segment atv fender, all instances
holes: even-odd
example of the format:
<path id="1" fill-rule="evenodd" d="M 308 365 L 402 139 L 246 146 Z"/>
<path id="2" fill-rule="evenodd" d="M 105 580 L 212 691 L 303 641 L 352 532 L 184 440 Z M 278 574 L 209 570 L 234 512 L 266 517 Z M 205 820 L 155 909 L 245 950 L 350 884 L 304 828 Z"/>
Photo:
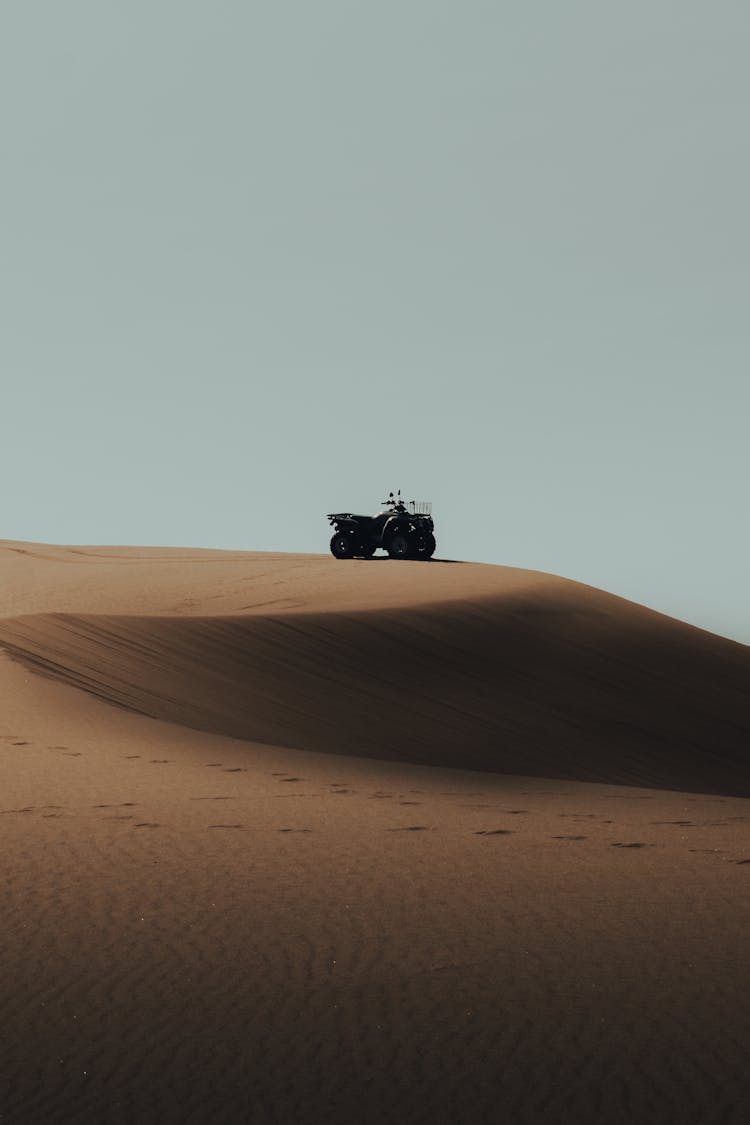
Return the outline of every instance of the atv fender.
<path id="1" fill-rule="evenodd" d="M 388 544 L 395 534 L 400 532 L 406 535 L 410 533 L 410 521 L 401 515 L 393 515 L 388 519 L 383 528 L 382 535 L 382 540 L 384 547 Z"/>

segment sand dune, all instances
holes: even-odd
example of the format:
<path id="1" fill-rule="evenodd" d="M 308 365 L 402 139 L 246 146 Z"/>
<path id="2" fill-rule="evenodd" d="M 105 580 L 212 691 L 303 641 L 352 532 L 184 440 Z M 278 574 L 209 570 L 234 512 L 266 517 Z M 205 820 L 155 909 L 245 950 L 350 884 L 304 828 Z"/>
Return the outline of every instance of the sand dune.
<path id="1" fill-rule="evenodd" d="M 459 564 L 340 563 L 314 556 L 209 557 L 205 554 L 188 559 L 188 567 L 203 566 L 198 589 L 184 603 L 175 603 L 168 570 L 161 607 L 151 586 L 151 613 L 38 612 L 0 620 L 0 644 L 36 668 L 105 699 L 153 717 L 235 737 L 296 748 L 480 770 L 750 795 L 750 650 L 576 582 L 509 568 Z M 94 566 L 112 568 L 116 555 L 100 551 Z M 72 595 L 76 606 L 84 607 L 86 586 Z M 207 617 L 204 609 L 213 601 L 220 607 Z M 168 616 L 162 602 L 173 602 Z"/>
<path id="2" fill-rule="evenodd" d="M 16 1125 L 110 1123 L 451 1123 L 509 1122 L 740 1123 L 747 1119 L 750 824 L 748 792 L 748 650 L 589 588 L 532 572 L 467 564 L 341 563 L 324 557 L 7 544 L 0 545 L 0 752 L 0 845 L 3 861 L 0 955 L 0 1117 Z"/>

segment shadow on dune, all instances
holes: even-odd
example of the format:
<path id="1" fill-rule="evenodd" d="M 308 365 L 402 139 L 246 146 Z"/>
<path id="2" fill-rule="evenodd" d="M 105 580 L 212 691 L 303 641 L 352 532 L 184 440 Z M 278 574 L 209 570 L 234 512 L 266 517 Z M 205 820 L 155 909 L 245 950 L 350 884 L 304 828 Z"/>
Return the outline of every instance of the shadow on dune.
<path id="1" fill-rule="evenodd" d="M 324 752 L 491 771 L 750 796 L 750 649 L 603 593 L 569 583 L 569 589 L 419 607 L 357 612 L 199 618 L 56 615 L 30 616 L 0 621 L 0 643 L 24 663 L 109 701 L 153 717 L 250 740 Z"/>
<path id="2" fill-rule="evenodd" d="M 459 560 L 433 557 L 428 559 L 412 560 L 410 561 L 418 561 L 424 564 L 449 563 L 453 565 L 461 565 L 465 560 Z M 372 556 L 368 559 L 359 559 L 358 561 L 369 563 L 391 561 L 401 561 L 392 559 L 386 554 Z"/>

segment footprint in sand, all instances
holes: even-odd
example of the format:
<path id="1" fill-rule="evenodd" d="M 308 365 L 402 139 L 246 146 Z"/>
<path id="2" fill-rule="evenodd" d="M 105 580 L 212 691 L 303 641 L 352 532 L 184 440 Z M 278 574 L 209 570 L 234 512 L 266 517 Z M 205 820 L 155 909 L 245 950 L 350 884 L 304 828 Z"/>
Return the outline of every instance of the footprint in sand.
<path id="1" fill-rule="evenodd" d="M 140 822 L 134 826 L 138 828 L 144 827 L 147 828 L 155 828 L 161 826 L 157 823 L 151 822 Z"/>
<path id="2" fill-rule="evenodd" d="M 299 782 L 305 780 L 305 779 L 298 777 L 291 777 L 285 776 L 287 777 L 280 777 L 280 782 Z"/>
<path id="3" fill-rule="evenodd" d="M 127 759 L 128 760 L 139 759 L 140 755 L 135 754 L 133 755 L 127 755 L 123 757 Z"/>
<path id="4" fill-rule="evenodd" d="M 428 830 L 426 826 L 418 826 L 396 827 L 387 829 L 385 830 L 392 831 L 405 831 L 412 832 L 423 831 Z"/>
<path id="5" fill-rule="evenodd" d="M 14 746 L 22 746 L 29 745 L 29 741 L 15 741 L 11 743 Z"/>
<path id="6" fill-rule="evenodd" d="M 628 843 L 619 842 L 611 844 L 611 846 L 619 848 L 637 849 L 652 846 L 642 842 L 634 842 Z"/>
<path id="7" fill-rule="evenodd" d="M 226 824 L 221 823 L 217 824 L 211 824 L 206 827 L 213 829 L 240 829 L 244 826 L 241 824 Z"/>
<path id="8" fill-rule="evenodd" d="M 225 768 L 223 772 L 247 772 L 247 769 L 242 767 L 234 767 L 230 768 Z"/>
<path id="9" fill-rule="evenodd" d="M 218 801 L 231 800 L 234 799 L 228 796 L 200 796 L 198 797 L 192 797 L 188 799 L 196 801 Z"/>
<path id="10" fill-rule="evenodd" d="M 735 861 L 737 865 L 741 865 L 750 864 L 750 859 L 743 859 Z"/>
<path id="11" fill-rule="evenodd" d="M 297 832 L 306 833 L 310 833 L 312 830 L 308 828 L 292 828 L 284 827 L 277 830 L 282 833 L 292 833 Z"/>
<path id="12" fill-rule="evenodd" d="M 167 764 L 171 761 L 166 759 L 160 760 L 156 759 L 152 759 L 151 761 L 150 759 L 150 764 Z"/>
<path id="13" fill-rule="evenodd" d="M 589 837 L 582 835 L 555 835 L 551 837 L 552 839 L 565 840 L 578 841 L 585 840 Z"/>
<path id="14" fill-rule="evenodd" d="M 486 836 L 490 836 L 505 835 L 512 834 L 512 830 L 504 829 L 496 829 L 492 830 L 480 830 L 474 833 L 475 834 Z"/>

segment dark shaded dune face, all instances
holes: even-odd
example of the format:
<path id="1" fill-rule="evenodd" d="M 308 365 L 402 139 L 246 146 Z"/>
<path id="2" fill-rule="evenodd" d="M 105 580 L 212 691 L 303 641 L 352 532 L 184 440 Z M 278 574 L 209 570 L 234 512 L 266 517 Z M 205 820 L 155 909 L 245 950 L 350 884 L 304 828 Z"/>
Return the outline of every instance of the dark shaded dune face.
<path id="1" fill-rule="evenodd" d="M 254 741 L 320 751 L 494 771 L 750 796 L 750 650 L 605 594 L 558 582 L 549 592 L 374 611 L 185 618 L 56 614 L 21 617 L 0 622 L 0 644 L 30 665 L 107 700 L 157 718 Z"/>

